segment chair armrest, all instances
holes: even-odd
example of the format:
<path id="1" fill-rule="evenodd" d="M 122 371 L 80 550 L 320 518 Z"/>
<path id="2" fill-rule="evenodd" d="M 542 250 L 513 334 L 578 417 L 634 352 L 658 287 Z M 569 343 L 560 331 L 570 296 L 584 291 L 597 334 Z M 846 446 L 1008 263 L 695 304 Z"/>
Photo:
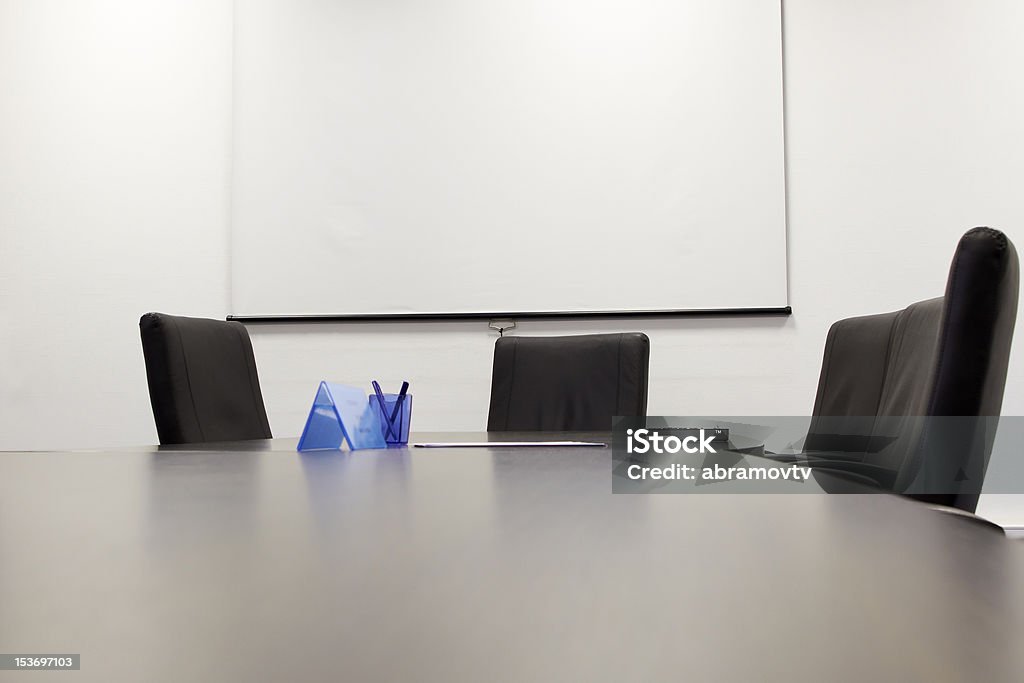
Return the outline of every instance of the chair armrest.
<path id="1" fill-rule="evenodd" d="M 798 464 L 802 464 L 810 467 L 815 471 L 823 471 L 853 479 L 865 484 L 887 490 L 891 490 L 895 483 L 897 472 L 893 470 L 877 465 L 843 457 L 843 453 L 809 452 L 793 454 L 783 454 L 765 453 L 764 457 L 778 462 Z"/>

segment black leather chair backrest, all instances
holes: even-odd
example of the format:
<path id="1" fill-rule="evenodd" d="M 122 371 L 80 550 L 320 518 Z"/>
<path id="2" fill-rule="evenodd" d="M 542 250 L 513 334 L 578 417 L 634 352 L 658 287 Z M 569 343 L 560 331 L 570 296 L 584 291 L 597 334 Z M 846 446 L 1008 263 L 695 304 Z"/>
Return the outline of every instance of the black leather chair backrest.
<path id="1" fill-rule="evenodd" d="M 268 438 L 272 436 L 260 388 L 252 345 L 246 329 L 241 323 L 175 316 L 158 313 L 146 313 L 139 321 L 152 408 L 161 444 L 198 443 Z"/>
<path id="2" fill-rule="evenodd" d="M 488 426 L 488 431 L 610 431 L 613 416 L 646 416 L 650 345 L 648 337 L 641 333 L 624 333 L 553 337 L 501 337 L 495 345 Z"/>
<path id="3" fill-rule="evenodd" d="M 834 323 L 828 334 L 813 415 L 804 450 L 847 462 L 858 461 L 862 466 L 846 468 L 873 478 L 883 487 L 929 501 L 974 511 L 991 450 L 995 423 L 1001 408 L 1019 292 L 1019 264 L 1014 246 L 1003 233 L 989 228 L 974 228 L 962 236 L 952 263 L 944 297 L 915 303 L 901 311 L 847 319 Z"/>

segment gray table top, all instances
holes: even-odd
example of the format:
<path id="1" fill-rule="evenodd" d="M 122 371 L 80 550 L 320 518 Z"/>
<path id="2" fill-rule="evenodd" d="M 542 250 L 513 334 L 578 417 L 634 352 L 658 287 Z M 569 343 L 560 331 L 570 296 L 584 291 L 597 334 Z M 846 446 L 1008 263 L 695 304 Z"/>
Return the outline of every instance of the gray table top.
<path id="1" fill-rule="evenodd" d="M 612 495 L 610 449 L 424 449 L 296 454 L 293 439 L 219 445 L 44 453 L 0 453 L 0 653 L 82 653 L 81 672 L 34 672 L 32 680 L 260 681 L 317 680 L 559 681 L 748 680 L 1021 681 L 1024 675 L 1024 545 L 973 524 L 888 495 Z"/>

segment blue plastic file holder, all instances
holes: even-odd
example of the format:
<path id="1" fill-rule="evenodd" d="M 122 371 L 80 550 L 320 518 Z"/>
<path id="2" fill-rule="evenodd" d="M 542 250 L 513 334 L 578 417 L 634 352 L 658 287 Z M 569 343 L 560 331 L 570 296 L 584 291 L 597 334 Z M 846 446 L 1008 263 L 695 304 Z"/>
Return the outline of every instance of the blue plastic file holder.
<path id="1" fill-rule="evenodd" d="M 346 440 L 351 450 L 385 448 L 387 444 L 382 435 L 379 411 L 373 405 L 368 403 L 366 393 L 358 388 L 321 381 L 297 447 L 297 451 L 326 450 L 338 450 Z"/>
<path id="2" fill-rule="evenodd" d="M 412 394 L 406 393 L 396 415 L 394 411 L 399 394 L 384 394 L 384 411 L 380 410 L 380 402 L 375 394 L 369 394 L 369 403 L 378 413 L 381 424 L 381 432 L 388 446 L 399 446 L 408 444 L 410 430 L 412 406 Z M 390 432 L 387 427 L 392 414 L 394 418 Z"/>

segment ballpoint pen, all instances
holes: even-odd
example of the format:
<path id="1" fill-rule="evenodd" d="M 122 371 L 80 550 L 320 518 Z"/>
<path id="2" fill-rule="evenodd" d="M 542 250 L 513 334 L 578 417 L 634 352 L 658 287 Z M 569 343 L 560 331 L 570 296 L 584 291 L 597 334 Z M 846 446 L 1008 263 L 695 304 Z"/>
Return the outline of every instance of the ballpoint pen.
<path id="1" fill-rule="evenodd" d="M 396 419 L 399 414 L 402 404 L 406 396 L 409 386 L 409 382 L 404 380 L 399 393 L 392 413 L 389 421 L 393 426 Z M 401 428 L 399 425 L 398 430 L 397 438 L 401 439 Z"/>

